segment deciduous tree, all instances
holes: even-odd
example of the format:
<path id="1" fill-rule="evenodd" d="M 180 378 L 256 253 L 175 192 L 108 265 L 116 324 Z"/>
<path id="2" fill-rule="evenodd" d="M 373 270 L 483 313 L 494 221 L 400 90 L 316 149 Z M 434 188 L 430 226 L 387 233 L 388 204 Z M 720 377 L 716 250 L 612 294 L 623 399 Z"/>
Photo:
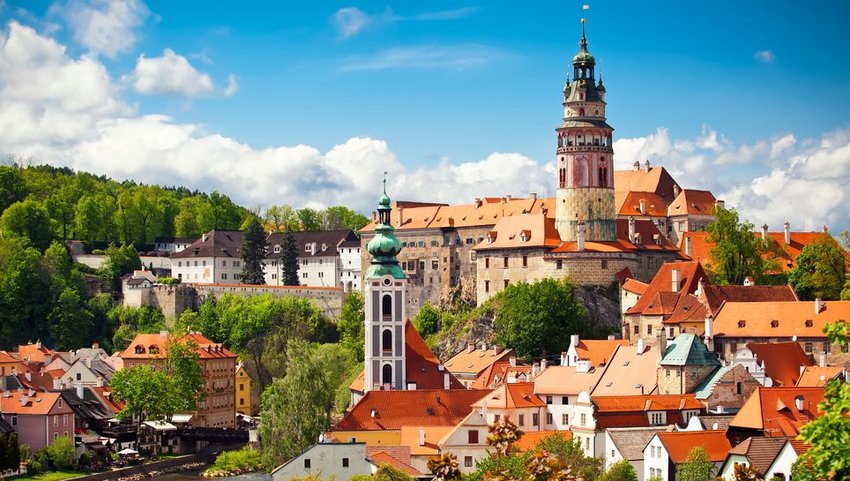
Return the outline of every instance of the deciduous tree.
<path id="1" fill-rule="evenodd" d="M 337 324 L 337 328 L 340 336 L 340 344 L 344 346 L 356 356 L 357 360 L 362 361 L 364 357 L 365 329 L 364 301 L 362 293 L 356 289 L 347 293 L 342 303 L 339 320 Z"/>
<path id="2" fill-rule="evenodd" d="M 713 481 L 715 478 L 715 469 L 713 464 L 708 458 L 708 454 L 702 446 L 695 446 L 689 452 L 684 462 L 678 468 L 677 475 L 677 479 L 683 481 Z"/>
<path id="3" fill-rule="evenodd" d="M 800 297 L 805 300 L 813 300 L 817 298 L 829 300 L 838 300 L 845 283 L 846 267 L 844 252 L 831 237 L 825 238 L 804 247 L 796 260 L 797 265 L 790 273 L 788 277 L 789 282 Z"/>
<path id="4" fill-rule="evenodd" d="M 766 241 L 755 235 L 753 231 L 753 224 L 749 222 L 741 222 L 737 210 L 720 207 L 715 207 L 716 220 L 705 227 L 709 234 L 708 239 L 713 246 L 710 252 L 711 262 L 709 269 L 715 282 L 719 284 L 730 285 L 742 285 L 746 277 L 751 276 L 759 283 L 765 283 L 767 273 L 778 268 L 778 263 L 771 255 L 770 240 Z"/>
<path id="5" fill-rule="evenodd" d="M 54 237 L 51 220 L 47 211 L 40 202 L 30 199 L 14 203 L 5 210 L 0 218 L 0 226 L 4 236 L 17 236 L 25 239 L 33 246 L 41 250 L 47 249 Z"/>

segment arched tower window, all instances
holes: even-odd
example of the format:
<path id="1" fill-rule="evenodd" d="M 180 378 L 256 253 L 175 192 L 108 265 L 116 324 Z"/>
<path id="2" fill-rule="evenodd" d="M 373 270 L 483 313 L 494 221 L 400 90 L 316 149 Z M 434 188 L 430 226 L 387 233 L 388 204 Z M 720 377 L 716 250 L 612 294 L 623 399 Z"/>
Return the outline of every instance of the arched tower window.
<path id="1" fill-rule="evenodd" d="M 383 320 L 388 320 L 392 319 L 392 296 L 389 294 L 385 294 L 382 298 L 381 312 Z"/>
<path id="2" fill-rule="evenodd" d="M 392 338 L 393 337 L 391 329 L 385 329 L 382 333 L 382 351 L 386 353 L 392 353 Z"/>
<path id="3" fill-rule="evenodd" d="M 562 167 L 559 168 L 559 188 L 565 188 L 566 186 L 566 168 L 562 166 Z"/>
<path id="4" fill-rule="evenodd" d="M 392 385 L 393 379 L 393 370 L 391 364 L 385 364 L 382 368 L 382 384 L 387 385 Z"/>

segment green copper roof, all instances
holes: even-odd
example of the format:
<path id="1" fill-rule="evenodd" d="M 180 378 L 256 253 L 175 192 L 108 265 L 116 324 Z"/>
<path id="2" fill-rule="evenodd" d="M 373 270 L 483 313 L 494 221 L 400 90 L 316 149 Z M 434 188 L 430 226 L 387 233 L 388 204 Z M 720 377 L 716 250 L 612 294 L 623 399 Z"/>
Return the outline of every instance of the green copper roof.
<path id="1" fill-rule="evenodd" d="M 371 263 L 363 279 L 376 279 L 388 275 L 398 279 L 404 279 L 405 275 L 399 264 L 397 257 L 402 248 L 400 241 L 394 236 L 394 228 L 390 223 L 391 200 L 386 191 L 386 179 L 384 179 L 384 188 L 383 193 L 379 200 L 379 219 L 375 231 L 375 236 L 367 243 L 367 250 L 372 258 Z"/>
<path id="2" fill-rule="evenodd" d="M 692 333 L 682 333 L 669 344 L 660 364 L 664 366 L 710 366 L 715 365 L 719 367 L 720 363 L 715 355 L 709 351 L 703 342 Z"/>

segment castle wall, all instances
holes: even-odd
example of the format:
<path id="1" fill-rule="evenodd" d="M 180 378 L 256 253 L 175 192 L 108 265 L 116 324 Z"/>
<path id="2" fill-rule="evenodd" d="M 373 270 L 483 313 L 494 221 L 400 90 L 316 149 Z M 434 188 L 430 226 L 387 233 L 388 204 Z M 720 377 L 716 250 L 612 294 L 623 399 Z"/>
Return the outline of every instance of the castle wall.
<path id="1" fill-rule="evenodd" d="M 616 240 L 614 188 L 587 187 L 577 188 L 559 189 L 557 193 L 556 208 L 556 227 L 562 241 L 575 241 L 577 237 L 578 221 L 584 221 L 586 232 L 586 241 L 611 241 Z"/>

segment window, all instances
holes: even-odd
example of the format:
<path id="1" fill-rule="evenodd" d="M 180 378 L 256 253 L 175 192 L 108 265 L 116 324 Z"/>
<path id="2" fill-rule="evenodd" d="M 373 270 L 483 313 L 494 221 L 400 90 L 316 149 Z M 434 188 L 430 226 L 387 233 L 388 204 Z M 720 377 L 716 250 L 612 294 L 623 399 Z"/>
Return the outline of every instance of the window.
<path id="1" fill-rule="evenodd" d="M 233 261 L 232 263 L 233 267 L 240 267 L 241 263 L 241 261 Z"/>
<path id="2" fill-rule="evenodd" d="M 473 457 L 471 456 L 465 456 L 464 459 L 464 467 L 470 468 L 473 467 Z"/>
<path id="3" fill-rule="evenodd" d="M 742 394 L 743 389 L 742 388 L 742 382 L 737 382 L 736 385 L 736 392 L 738 395 Z"/>
<path id="4" fill-rule="evenodd" d="M 204 266 L 205 268 L 206 264 L 206 260 L 203 260 L 202 262 L 202 266 Z"/>
<path id="5" fill-rule="evenodd" d="M 477 429 L 470 429 L 472 430 L 468 430 L 468 444 L 478 444 L 479 442 L 479 433 Z"/>
<path id="6" fill-rule="evenodd" d="M 533 413 L 532 416 L 532 426 L 538 426 L 539 424 L 539 413 Z"/>
<path id="7" fill-rule="evenodd" d="M 382 369 L 382 384 L 388 385 L 392 385 L 392 366 L 389 364 L 385 364 Z"/>
<path id="8" fill-rule="evenodd" d="M 472 237 L 468 237 L 465 239 L 465 243 L 468 245 L 472 245 L 474 243 L 474 239 Z"/>
<path id="9" fill-rule="evenodd" d="M 54 415 L 53 418 L 53 427 L 58 427 L 58 415 Z"/>
<path id="10" fill-rule="evenodd" d="M 518 417 L 518 425 L 520 426 L 524 426 L 525 424 L 525 415 L 523 414 L 519 414 Z"/>
<path id="11" fill-rule="evenodd" d="M 651 325 L 647 325 L 647 335 L 652 335 L 652 325 L 650 324 Z"/>
<path id="12" fill-rule="evenodd" d="M 554 424 L 553 416 L 551 412 L 547 412 L 546 415 L 546 423 L 547 425 L 551 425 Z"/>
<path id="13" fill-rule="evenodd" d="M 580 416 L 580 424 L 581 426 L 585 426 L 586 424 L 586 414 L 584 413 L 583 412 Z"/>
<path id="14" fill-rule="evenodd" d="M 242 383 L 239 384 L 239 389 L 240 391 L 244 391 L 244 386 L 246 386 Z"/>
<path id="15" fill-rule="evenodd" d="M 221 275 L 221 279 L 223 280 L 227 280 L 227 273 L 222 273 Z"/>
<path id="16" fill-rule="evenodd" d="M 506 289 L 507 288 L 509 284 L 509 280 L 507 279 L 506 278 L 503 282 L 503 287 Z"/>
<path id="17" fill-rule="evenodd" d="M 485 280 L 484 283 L 484 292 L 487 293 L 490 291 L 490 282 L 489 280 Z"/>
<path id="18" fill-rule="evenodd" d="M 488 268 L 490 267 L 490 259 L 489 257 L 485 257 L 484 262 L 485 266 L 483 267 Z"/>
<path id="19" fill-rule="evenodd" d="M 771 328 L 778 328 L 779 326 L 779 321 L 777 320 L 772 320 L 771 323 Z"/>
<path id="20" fill-rule="evenodd" d="M 552 404 L 553 402 L 553 397 L 551 396 L 546 396 L 546 404 Z"/>
<path id="21" fill-rule="evenodd" d="M 634 327 L 634 335 L 639 335 L 639 325 L 635 324 Z"/>
<path id="22" fill-rule="evenodd" d="M 526 255 L 522 256 L 522 267 L 526 268 L 527 266 L 528 268 L 528 260 Z"/>
<path id="23" fill-rule="evenodd" d="M 806 320 L 805 322 L 805 326 L 806 328 L 810 328 L 813 327 L 813 321 L 811 320 Z"/>
<path id="24" fill-rule="evenodd" d="M 63 414 L 63 426 L 67 426 L 68 424 L 68 416 L 67 414 Z"/>
<path id="25" fill-rule="evenodd" d="M 650 419 L 651 425 L 660 425 L 664 424 L 664 413 L 662 412 L 652 412 L 654 413 L 650 413 Z"/>
<path id="26" fill-rule="evenodd" d="M 17 416 L 12 416 L 11 419 L 10 423 L 13 427 L 17 426 Z"/>
<path id="27" fill-rule="evenodd" d="M 243 406 L 245 404 L 245 400 L 244 398 L 241 398 L 239 399 L 240 403 L 239 401 L 240 406 Z"/>
<path id="28" fill-rule="evenodd" d="M 342 458 L 342 467 L 346 468 L 349 467 L 349 458 L 345 457 L 346 458 Z"/>
<path id="29" fill-rule="evenodd" d="M 830 352 L 830 345 L 829 341 L 825 341 L 823 342 L 822 351 L 827 354 Z"/>
<path id="30" fill-rule="evenodd" d="M 385 294 L 382 298 L 382 302 L 381 313 L 383 319 L 392 319 L 392 298 L 390 294 Z"/>
<path id="31" fill-rule="evenodd" d="M 570 404 L 569 403 L 569 398 L 566 396 L 562 396 L 561 403 L 561 404 L 566 405 Z"/>
<path id="32" fill-rule="evenodd" d="M 503 259 L 503 267 L 506 268 L 508 267 L 508 259 L 509 259 L 506 255 Z"/>
<path id="33" fill-rule="evenodd" d="M 811 354 L 813 351 L 813 343 L 811 342 L 805 342 L 805 352 L 809 354 Z"/>
<path id="34" fill-rule="evenodd" d="M 81 380 L 81 373 L 77 372 L 79 373 L 76 373 L 76 380 L 79 381 Z"/>
<path id="35" fill-rule="evenodd" d="M 566 426 L 567 425 L 569 425 L 569 416 L 567 413 L 563 413 L 562 416 L 562 424 Z"/>
<path id="36" fill-rule="evenodd" d="M 669 378 L 671 374 L 671 370 L 669 369 L 665 369 L 666 377 L 668 377 Z"/>
<path id="37" fill-rule="evenodd" d="M 561 270 L 563 266 L 563 264 L 562 260 L 557 260 L 556 263 L 556 269 Z"/>
<path id="38" fill-rule="evenodd" d="M 305 458 L 304 461 L 304 468 L 306 469 L 310 469 L 311 467 L 311 459 L 309 458 Z"/>
<path id="39" fill-rule="evenodd" d="M 384 353 L 392 353 L 392 331 L 389 329 L 385 329 L 382 334 L 382 349 Z"/>
<path id="40" fill-rule="evenodd" d="M 438 260 L 432 260 L 431 263 L 431 267 L 433 270 L 437 270 L 439 266 L 439 264 Z"/>
<path id="41" fill-rule="evenodd" d="M 650 457 L 655 457 L 656 446 L 650 446 Z"/>
<path id="42" fill-rule="evenodd" d="M 608 265 L 608 261 L 606 259 L 602 259 L 604 260 L 601 260 L 601 269 L 607 269 Z"/>
<path id="43" fill-rule="evenodd" d="M 420 271 L 424 271 L 425 269 L 425 262 L 424 260 L 420 260 L 419 263 L 419 269 Z"/>

